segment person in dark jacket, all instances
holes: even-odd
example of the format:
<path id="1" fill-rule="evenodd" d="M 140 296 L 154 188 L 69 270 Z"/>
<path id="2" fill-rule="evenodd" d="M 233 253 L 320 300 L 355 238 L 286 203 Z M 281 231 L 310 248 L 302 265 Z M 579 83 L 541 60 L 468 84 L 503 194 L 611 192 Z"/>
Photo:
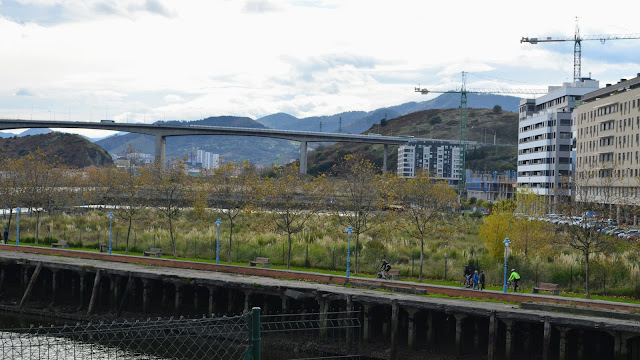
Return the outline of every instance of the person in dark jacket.
<path id="1" fill-rule="evenodd" d="M 3 236 L 4 240 L 4 244 L 7 244 L 8 243 L 8 239 L 9 233 L 7 228 L 5 228 L 4 231 Z"/>
<path id="2" fill-rule="evenodd" d="M 485 287 L 485 275 L 483 269 L 480 273 L 479 279 L 480 283 L 480 290 L 483 290 Z"/>

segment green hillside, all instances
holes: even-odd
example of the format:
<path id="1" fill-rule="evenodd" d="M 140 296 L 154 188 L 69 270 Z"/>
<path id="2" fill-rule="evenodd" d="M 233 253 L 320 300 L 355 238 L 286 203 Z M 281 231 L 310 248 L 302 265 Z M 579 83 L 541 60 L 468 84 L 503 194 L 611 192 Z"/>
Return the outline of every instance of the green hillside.
<path id="1" fill-rule="evenodd" d="M 488 144 L 476 149 L 469 149 L 467 153 L 467 168 L 472 170 L 495 171 L 515 170 L 517 165 L 517 149 L 518 117 L 517 113 L 487 109 L 467 109 L 467 140 Z M 435 109 L 412 113 L 374 125 L 367 132 L 391 136 L 405 135 L 420 138 L 458 140 L 460 131 L 460 109 Z M 383 145 L 336 143 L 321 148 L 309 154 L 309 174 L 318 174 L 330 168 L 346 154 L 358 154 L 369 159 L 379 166 L 382 166 Z M 387 168 L 393 172 L 397 167 L 397 146 L 388 146 Z M 493 146 L 494 134 L 498 146 Z"/>
<path id="2" fill-rule="evenodd" d="M 49 155 L 49 159 L 72 167 L 80 168 L 88 166 L 113 166 L 113 161 L 109 155 L 105 150 L 79 135 L 55 132 L 39 135 L 33 135 L 0 139 L 0 153 L 2 157 L 15 158 L 26 155 L 39 149 L 43 152 Z"/>

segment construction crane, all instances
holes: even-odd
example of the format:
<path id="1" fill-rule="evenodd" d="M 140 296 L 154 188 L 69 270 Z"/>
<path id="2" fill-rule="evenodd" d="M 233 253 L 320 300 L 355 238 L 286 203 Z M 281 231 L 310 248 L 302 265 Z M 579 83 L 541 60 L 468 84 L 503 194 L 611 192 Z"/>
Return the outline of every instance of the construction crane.
<path id="1" fill-rule="evenodd" d="M 463 70 L 462 75 L 462 84 L 460 89 L 444 91 L 438 90 L 429 90 L 425 88 L 416 87 L 414 92 L 419 92 L 424 95 L 431 93 L 461 93 L 460 114 L 459 145 L 460 147 L 460 177 L 458 183 L 458 188 L 459 196 L 462 197 L 465 191 L 466 154 L 467 146 L 466 136 L 467 118 L 467 93 L 480 94 L 547 94 L 548 90 L 534 89 L 466 89 L 466 74 Z"/>
<path id="2" fill-rule="evenodd" d="M 533 44 L 545 42 L 553 42 L 574 41 L 574 81 L 579 81 L 581 78 L 581 42 L 584 40 L 598 40 L 602 43 L 609 40 L 640 39 L 640 34 L 625 34 L 603 35 L 590 35 L 582 36 L 581 37 L 577 17 L 576 20 L 575 33 L 573 37 L 545 37 L 535 38 L 523 37 L 520 41 L 521 43 L 526 42 Z"/>

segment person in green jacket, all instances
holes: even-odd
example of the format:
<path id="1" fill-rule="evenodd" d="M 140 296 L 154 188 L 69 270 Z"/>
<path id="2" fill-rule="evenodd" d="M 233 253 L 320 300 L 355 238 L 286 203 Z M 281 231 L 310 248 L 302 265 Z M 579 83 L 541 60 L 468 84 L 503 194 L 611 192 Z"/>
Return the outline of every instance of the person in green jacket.
<path id="1" fill-rule="evenodd" d="M 512 269 L 511 272 L 510 276 L 508 279 L 508 281 L 513 281 L 514 287 L 514 292 L 517 292 L 518 283 L 520 279 L 520 275 L 517 273 L 515 269 Z"/>

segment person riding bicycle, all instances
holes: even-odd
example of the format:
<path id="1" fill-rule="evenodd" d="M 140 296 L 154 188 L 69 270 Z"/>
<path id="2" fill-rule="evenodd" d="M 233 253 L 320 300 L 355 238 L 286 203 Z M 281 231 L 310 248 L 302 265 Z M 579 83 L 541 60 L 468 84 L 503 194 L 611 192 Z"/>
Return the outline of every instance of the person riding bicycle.
<path id="1" fill-rule="evenodd" d="M 520 279 L 520 275 L 515 271 L 517 270 L 513 269 L 512 268 L 510 276 L 508 279 L 508 281 L 513 282 L 514 286 L 514 292 L 517 292 L 518 284 L 518 283 Z"/>
<path id="2" fill-rule="evenodd" d="M 384 259 L 382 260 L 381 271 L 382 271 L 385 278 L 388 278 L 389 274 L 388 273 L 391 268 L 391 265 Z"/>

